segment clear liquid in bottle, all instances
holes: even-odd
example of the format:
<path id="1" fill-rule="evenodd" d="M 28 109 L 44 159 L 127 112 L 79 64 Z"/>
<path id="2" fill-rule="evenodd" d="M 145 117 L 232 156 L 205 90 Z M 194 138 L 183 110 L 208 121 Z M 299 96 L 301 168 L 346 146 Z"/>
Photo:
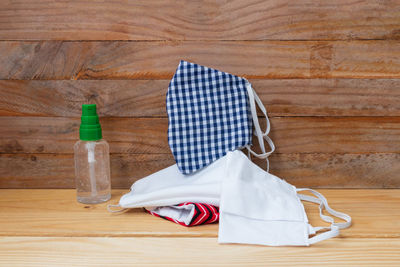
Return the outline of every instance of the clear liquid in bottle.
<path id="1" fill-rule="evenodd" d="M 107 142 L 102 139 L 102 131 L 95 104 L 89 105 L 82 105 L 82 112 L 80 130 L 79 129 L 80 140 L 75 144 L 74 149 L 75 170 L 77 197 L 78 202 L 89 204 L 94 204 L 108 201 L 111 197 L 110 167 L 109 156 L 109 146 Z"/>
<path id="2" fill-rule="evenodd" d="M 109 147 L 107 142 L 103 139 L 95 141 L 83 141 L 81 140 L 76 143 L 74 147 L 75 163 L 75 170 L 76 182 L 77 198 L 78 202 L 89 204 L 101 203 L 107 201 L 111 198 L 110 172 L 109 159 Z"/>

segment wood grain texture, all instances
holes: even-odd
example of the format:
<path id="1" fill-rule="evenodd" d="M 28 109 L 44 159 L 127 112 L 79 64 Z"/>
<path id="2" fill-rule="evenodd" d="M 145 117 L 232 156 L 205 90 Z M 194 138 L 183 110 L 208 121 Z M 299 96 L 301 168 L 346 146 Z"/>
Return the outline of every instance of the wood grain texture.
<path id="1" fill-rule="evenodd" d="M 32 2 L 24 0 L 22 1 L 5 1 L 0 12 L 0 39 L 25 40 L 187 40 L 256 40 L 275 39 L 279 40 L 346 39 L 399 39 L 400 10 L 397 0 L 387 1 L 355 1 L 337 0 L 333 2 L 303 0 L 294 2 L 286 0 L 259 1 L 255 0 L 241 1 L 172 1 L 115 1 L 111 2 L 97 1 L 87 1 L 49 2 L 44 0 Z"/>
<path id="2" fill-rule="evenodd" d="M 36 42 L 8 41 L 0 42 L 0 79 L 24 80 L 75 79 L 170 79 L 175 71 L 180 59 L 186 60 L 249 78 L 355 78 L 400 78 L 400 41 L 375 41 L 253 41 L 211 41 L 125 42 L 121 41 L 107 42 L 77 42 L 47 41 Z"/>
<path id="3" fill-rule="evenodd" d="M 0 264 L 7 266 L 55 266 L 110 266 L 222 266 L 321 266 L 322 262 L 324 266 L 398 266 L 400 259 L 400 239 L 391 239 L 334 239 L 307 247 L 272 247 L 241 245 L 218 245 L 216 238 L 136 238 L 78 237 L 74 238 L 62 237 L 5 237 L 0 240 Z"/>
<path id="4" fill-rule="evenodd" d="M 85 205 L 77 203 L 75 199 L 75 190 L 1 190 L 0 199 L 0 265 L 9 266 L 44 266 L 48 265 L 67 266 L 111 266 L 154 265 L 216 266 L 260 266 L 289 265 L 320 266 L 322 261 L 326 266 L 365 266 L 372 265 L 397 266 L 400 259 L 400 238 L 399 209 L 400 199 L 398 190 L 320 190 L 329 200 L 332 207 L 350 214 L 353 219 L 352 227 L 342 231 L 339 237 L 315 244 L 310 247 L 274 247 L 239 245 L 217 245 L 217 224 L 186 228 L 147 214 L 142 209 L 133 209 L 117 214 L 108 213 L 106 209 L 107 203 L 96 205 Z M 315 204 L 305 203 L 305 207 L 311 224 L 320 225 L 321 221 Z M 113 190 L 112 204 L 126 191 Z"/>
<path id="5" fill-rule="evenodd" d="M 400 153 L 400 117 L 381 117 L 377 118 L 365 117 L 275 117 L 270 119 L 272 130 L 270 135 L 276 146 L 276 153 L 368 153 L 372 152 L 389 153 Z M 0 117 L 0 153 L 73 153 L 73 145 L 79 138 L 78 134 L 80 122 L 79 118 L 49 117 Z M 168 118 L 101 118 L 100 120 L 103 130 L 103 136 L 110 144 L 110 153 L 170 153 L 167 137 Z M 252 142 L 258 147 L 256 139 Z M 262 119 L 262 124 L 266 123 Z"/>
<path id="6" fill-rule="evenodd" d="M 298 154 L 273 154 L 270 159 L 271 173 L 276 175 L 299 187 L 338 188 L 400 188 L 400 153 L 356 154 Z M 72 154 L 0 154 L 0 188 L 74 188 L 74 166 Z M 129 188 L 134 181 L 174 164 L 174 160 L 171 154 L 111 154 L 111 175 L 113 188 Z M 256 163 L 265 169 L 265 161 L 256 161 Z"/>
<path id="7" fill-rule="evenodd" d="M 0 116 L 54 116 L 79 117 L 81 113 L 81 105 L 87 103 L 96 103 L 100 117 L 166 117 L 165 97 L 170 80 L 80 80 L 72 81 L 62 80 L 56 81 L 28 80 L 0 80 Z M 400 79 L 290 79 L 262 80 L 254 79 L 250 81 L 267 108 L 269 116 L 400 116 Z"/>
<path id="8" fill-rule="evenodd" d="M 5 116 L 50 116 L 81 117 L 82 104 L 96 104 L 99 116 L 104 117 L 166 117 L 166 110 L 165 101 L 169 80 L 81 80 L 73 81 L 61 80 L 55 81 L 33 80 L 29 81 L 23 80 L 16 81 L 8 80 L 0 80 L 0 115 Z"/>
<path id="9" fill-rule="evenodd" d="M 63 190 L 23 189 L 14 190 L 8 189 L 2 189 L 0 195 L 0 236 L 17 236 L 76 237 L 99 237 L 103 236 L 116 237 L 217 237 L 218 231 L 218 224 L 204 225 L 200 227 L 194 227 L 186 228 L 150 215 L 141 209 L 131 209 L 121 213 L 109 213 L 105 207 L 110 203 L 117 203 L 122 194 L 127 193 L 128 190 L 113 190 L 111 202 L 94 205 L 86 205 L 76 202 L 76 191 L 72 189 Z M 348 238 L 400 238 L 400 194 L 400 190 L 359 189 L 355 190 L 349 189 L 324 189 L 319 190 L 328 200 L 331 207 L 351 215 L 354 224 L 349 228 L 342 231 L 340 235 L 344 244 Z M 319 218 L 318 205 L 303 201 L 311 225 L 328 225 Z"/>
<path id="10" fill-rule="evenodd" d="M 0 154 L 0 188 L 75 188 L 74 158 L 72 154 Z M 175 163 L 172 155 L 162 154 L 112 154 L 110 160 L 112 183 L 113 188 L 129 188 L 132 183 L 138 179 L 169 166 Z"/>

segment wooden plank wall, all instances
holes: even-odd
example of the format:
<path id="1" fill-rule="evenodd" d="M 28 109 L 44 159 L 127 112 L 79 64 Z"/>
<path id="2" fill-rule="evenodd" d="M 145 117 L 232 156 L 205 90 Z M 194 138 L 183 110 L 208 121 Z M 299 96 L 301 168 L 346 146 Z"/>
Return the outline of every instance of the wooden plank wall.
<path id="1" fill-rule="evenodd" d="M 166 137 L 165 95 L 169 80 L 181 59 L 220 69 L 249 79 L 267 107 L 272 120 L 272 135 L 278 150 L 271 158 L 271 172 L 298 186 L 349 188 L 400 188 L 400 0 L 345 0 L 323 1 L 305 0 L 291 1 L 287 0 L 181 1 L 166 0 L 146 1 L 46 1 L 1 1 L 0 16 L 0 188 L 73 188 L 74 184 L 72 145 L 78 138 L 80 108 L 82 103 L 97 103 L 105 136 L 110 143 L 113 187 L 126 188 L 137 179 L 173 164 Z"/>

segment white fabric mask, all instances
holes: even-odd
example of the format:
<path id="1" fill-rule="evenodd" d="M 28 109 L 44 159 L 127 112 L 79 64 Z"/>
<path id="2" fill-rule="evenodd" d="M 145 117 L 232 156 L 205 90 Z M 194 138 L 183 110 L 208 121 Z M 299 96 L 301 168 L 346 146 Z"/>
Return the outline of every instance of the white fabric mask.
<path id="1" fill-rule="evenodd" d="M 178 204 L 187 202 L 202 203 L 219 206 L 220 198 L 220 192 L 221 182 L 225 174 L 225 168 L 227 157 L 225 156 L 206 167 L 190 175 L 185 175 L 180 172 L 176 164 L 155 173 L 137 181 L 131 187 L 131 191 L 121 197 L 118 206 L 124 208 L 153 207 L 177 205 Z M 112 207 L 113 205 L 108 205 Z"/>
<path id="2" fill-rule="evenodd" d="M 348 215 L 332 210 L 323 196 L 314 190 L 306 189 L 297 189 L 283 180 L 263 170 L 253 163 L 242 152 L 236 151 L 227 154 L 226 174 L 223 178 L 220 205 L 219 243 L 241 243 L 280 246 L 284 245 L 305 246 L 326 239 L 337 236 L 340 228 L 350 227 L 351 219 Z M 309 223 L 301 200 L 311 201 L 320 204 L 321 219 L 331 223 L 331 227 L 312 227 Z M 322 214 L 323 209 L 340 218 L 344 219 L 347 223 L 335 223 L 331 217 Z M 317 198 L 296 193 L 303 190 L 308 190 L 315 194 Z M 310 239 L 309 236 L 321 230 L 329 230 Z"/>
<path id="3" fill-rule="evenodd" d="M 275 246 L 287 245 L 304 246 L 339 235 L 339 229 L 350 227 L 351 219 L 348 215 L 332 210 L 323 196 L 314 190 L 308 189 L 297 189 L 283 180 L 266 172 L 253 163 L 241 151 L 233 151 L 192 175 L 182 175 L 176 165 L 167 168 L 138 181 L 131 186 L 131 191 L 122 197 L 118 206 L 123 208 L 150 207 L 169 206 L 187 202 L 206 203 L 220 207 L 219 243 L 238 243 L 257 244 Z M 331 223 L 331 227 L 312 227 L 309 223 L 301 200 L 309 201 L 320 204 L 320 216 L 325 221 Z M 346 221 L 345 223 L 335 223 L 332 217 L 321 214 L 324 209 L 329 213 Z M 308 190 L 317 196 L 317 198 L 296 193 L 303 190 Z M 321 230 L 329 230 L 311 238 L 308 237 Z"/>

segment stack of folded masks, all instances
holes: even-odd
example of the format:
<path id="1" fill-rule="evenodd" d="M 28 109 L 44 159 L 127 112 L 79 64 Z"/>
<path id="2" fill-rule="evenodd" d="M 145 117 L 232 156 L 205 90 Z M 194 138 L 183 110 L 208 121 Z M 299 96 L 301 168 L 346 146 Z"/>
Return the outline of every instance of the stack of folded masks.
<path id="1" fill-rule="evenodd" d="M 277 246 L 286 245 L 306 246 L 339 235 L 339 230 L 351 226 L 351 216 L 331 209 L 326 200 L 320 193 L 310 189 L 298 189 L 268 172 L 268 157 L 276 148 L 268 136 L 270 128 L 266 110 L 250 83 L 246 79 L 213 69 L 187 62 L 181 61 L 176 72 L 169 85 L 167 96 L 167 111 L 169 120 L 168 133 L 168 141 L 176 164 L 137 181 L 132 186 L 130 192 L 121 197 L 118 206 L 124 208 L 136 208 L 143 207 L 152 214 L 185 226 L 191 226 L 215 222 L 219 220 L 219 243 L 241 243 Z M 309 223 L 301 200 L 308 201 L 319 204 L 321 218 L 330 224 L 328 227 L 313 227 Z M 251 155 L 267 160 L 267 171 L 263 170 L 251 161 Z M 266 130 L 262 132 L 258 119 L 256 105 L 260 109 L 266 121 Z M 261 150 L 260 154 L 253 151 L 251 139 L 254 134 Z M 334 216 L 345 220 L 339 223 L 329 216 L 323 214 L 324 210 Z M 299 191 L 310 191 L 314 196 L 300 194 Z M 247 157 L 241 150 L 247 149 Z M 267 152 L 265 144 L 269 147 Z"/>

